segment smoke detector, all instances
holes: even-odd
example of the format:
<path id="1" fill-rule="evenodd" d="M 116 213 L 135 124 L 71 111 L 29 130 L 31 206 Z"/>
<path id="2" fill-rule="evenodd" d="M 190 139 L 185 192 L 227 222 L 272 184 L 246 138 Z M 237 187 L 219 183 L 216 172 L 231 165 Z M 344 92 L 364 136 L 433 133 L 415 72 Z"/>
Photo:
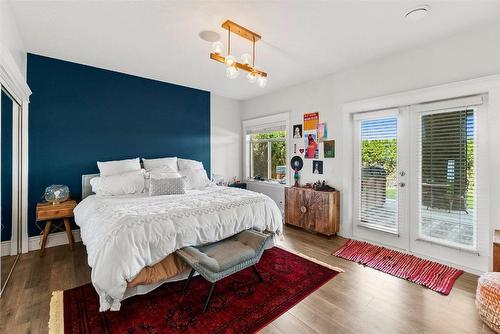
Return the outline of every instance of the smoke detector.
<path id="1" fill-rule="evenodd" d="M 217 32 L 208 30 L 204 30 L 204 31 L 199 32 L 199 37 L 203 40 L 209 42 L 215 42 L 220 40 L 220 36 Z"/>

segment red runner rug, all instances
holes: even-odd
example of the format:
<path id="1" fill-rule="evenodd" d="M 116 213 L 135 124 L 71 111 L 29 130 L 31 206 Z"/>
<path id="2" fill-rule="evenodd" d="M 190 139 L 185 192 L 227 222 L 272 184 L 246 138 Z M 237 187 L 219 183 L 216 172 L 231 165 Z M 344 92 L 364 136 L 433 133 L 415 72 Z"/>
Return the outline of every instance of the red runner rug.
<path id="1" fill-rule="evenodd" d="M 218 282 L 208 311 L 201 313 L 209 290 L 210 284 L 200 276 L 194 277 L 186 293 L 182 293 L 184 281 L 168 283 L 145 295 L 132 297 L 122 302 L 121 310 L 117 312 L 99 312 L 98 296 L 91 284 L 64 291 L 63 295 L 64 315 L 64 332 L 73 334 L 140 333 L 254 333 L 271 322 L 334 277 L 338 272 L 276 247 L 264 252 L 261 261 L 256 265 L 265 281 L 260 284 L 251 267 Z"/>
<path id="2" fill-rule="evenodd" d="M 334 253 L 335 256 L 359 263 L 369 267 L 389 274 L 424 286 L 445 295 L 449 294 L 455 281 L 463 272 L 454 268 L 431 261 L 376 245 L 354 240 L 349 240 L 344 246 Z"/>

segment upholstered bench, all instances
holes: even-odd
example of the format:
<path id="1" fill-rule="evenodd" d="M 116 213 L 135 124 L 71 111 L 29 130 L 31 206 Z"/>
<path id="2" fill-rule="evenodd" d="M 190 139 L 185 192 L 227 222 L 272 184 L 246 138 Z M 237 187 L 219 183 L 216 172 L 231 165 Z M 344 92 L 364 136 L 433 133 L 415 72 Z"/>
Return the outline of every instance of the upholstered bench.
<path id="1" fill-rule="evenodd" d="M 500 333 L 500 272 L 489 272 L 480 276 L 478 283 L 476 294 L 476 305 L 478 309 L 480 317 L 487 325 L 497 333 Z"/>
<path id="2" fill-rule="evenodd" d="M 208 281 L 212 283 L 208 296 L 206 300 L 203 312 L 207 310 L 209 304 L 217 282 L 222 279 L 249 267 L 252 267 L 258 279 L 262 282 L 262 278 L 259 273 L 255 265 L 258 263 L 264 251 L 265 245 L 268 235 L 254 230 L 246 230 L 231 237 L 208 245 L 197 247 L 186 247 L 176 252 L 192 269 L 186 282 L 185 289 L 187 289 L 190 281 L 196 271 Z"/>

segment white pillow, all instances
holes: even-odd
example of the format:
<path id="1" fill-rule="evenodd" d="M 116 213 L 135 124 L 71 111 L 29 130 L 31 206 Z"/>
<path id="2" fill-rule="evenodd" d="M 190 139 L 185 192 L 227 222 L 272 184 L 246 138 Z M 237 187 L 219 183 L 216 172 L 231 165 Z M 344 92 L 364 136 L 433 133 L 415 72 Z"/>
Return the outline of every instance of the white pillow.
<path id="1" fill-rule="evenodd" d="M 210 180 L 208 179 L 206 171 L 204 169 L 192 170 L 189 169 L 179 170 L 180 175 L 186 177 L 186 189 L 202 189 L 210 185 Z"/>
<path id="2" fill-rule="evenodd" d="M 147 159 L 143 159 L 144 168 L 149 171 L 153 169 L 160 168 L 166 169 L 171 172 L 177 172 L 178 169 L 177 164 L 177 157 L 169 157 L 169 158 Z"/>
<path id="3" fill-rule="evenodd" d="M 100 196 L 111 196 L 142 193 L 145 188 L 144 170 L 137 171 L 107 176 L 101 176 L 93 178 L 90 181 L 93 192 Z"/>
<path id="4" fill-rule="evenodd" d="M 182 159 L 180 158 L 177 160 L 178 164 L 179 170 L 204 170 L 204 167 L 202 162 L 188 159 Z"/>
<path id="5" fill-rule="evenodd" d="M 129 159 L 113 161 L 102 162 L 98 161 L 97 163 L 98 169 L 99 167 L 100 176 L 107 176 L 126 173 L 128 172 L 137 171 L 141 170 L 141 167 L 139 157 L 134 159 Z"/>

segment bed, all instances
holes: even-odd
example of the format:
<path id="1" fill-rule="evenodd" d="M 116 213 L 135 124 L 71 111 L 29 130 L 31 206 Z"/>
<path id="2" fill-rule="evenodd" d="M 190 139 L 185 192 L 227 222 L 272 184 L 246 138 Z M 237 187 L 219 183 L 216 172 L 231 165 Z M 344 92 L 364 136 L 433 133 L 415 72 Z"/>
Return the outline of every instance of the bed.
<path id="1" fill-rule="evenodd" d="M 89 182 L 94 175 L 83 175 L 82 200 L 74 210 L 76 224 L 80 227 L 82 241 L 87 249 L 89 265 L 92 269 L 91 280 L 100 298 L 100 311 L 119 310 L 122 300 L 135 295 L 146 293 L 169 281 L 184 279 L 186 275 L 183 264 L 172 254 L 178 249 L 188 246 L 196 246 L 221 240 L 247 229 L 270 232 L 273 236 L 281 235 L 283 227 L 281 212 L 275 202 L 265 195 L 237 188 L 221 187 L 212 185 L 200 190 L 192 190 L 182 195 L 147 196 L 143 194 L 115 196 L 98 196 L 91 193 Z M 150 282 L 145 278 L 159 269 L 163 275 L 160 280 Z"/>

